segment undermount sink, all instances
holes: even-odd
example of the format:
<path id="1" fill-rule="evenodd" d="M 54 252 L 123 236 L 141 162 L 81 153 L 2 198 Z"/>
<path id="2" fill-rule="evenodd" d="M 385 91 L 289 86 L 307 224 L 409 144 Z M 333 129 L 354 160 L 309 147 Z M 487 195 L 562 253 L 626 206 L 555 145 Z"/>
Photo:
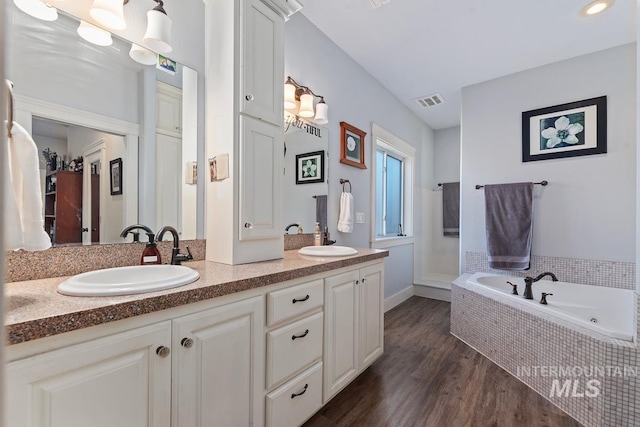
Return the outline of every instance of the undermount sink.
<path id="1" fill-rule="evenodd" d="M 140 265 L 105 269 L 82 273 L 71 277 L 60 284 L 57 289 L 60 294 L 72 296 L 112 296 L 136 294 L 169 289 L 185 285 L 196 281 L 199 277 L 199 273 L 191 268 L 180 265 Z"/>
<path id="2" fill-rule="evenodd" d="M 350 247 L 342 246 L 307 246 L 298 250 L 298 254 L 304 255 L 324 257 L 337 256 L 346 256 L 355 255 L 359 252 L 355 249 Z"/>

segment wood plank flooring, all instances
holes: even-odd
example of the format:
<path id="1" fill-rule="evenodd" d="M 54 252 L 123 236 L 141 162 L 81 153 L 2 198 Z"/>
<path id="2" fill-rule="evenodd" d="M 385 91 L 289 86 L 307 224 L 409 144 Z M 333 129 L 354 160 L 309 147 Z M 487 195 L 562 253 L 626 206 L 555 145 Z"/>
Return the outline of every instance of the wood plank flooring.
<path id="1" fill-rule="evenodd" d="M 450 303 L 415 296 L 385 314 L 385 354 L 308 421 L 303 427 L 367 426 L 419 427 L 494 427 L 580 427 L 578 423 L 528 387 L 477 352 L 450 334 Z"/>

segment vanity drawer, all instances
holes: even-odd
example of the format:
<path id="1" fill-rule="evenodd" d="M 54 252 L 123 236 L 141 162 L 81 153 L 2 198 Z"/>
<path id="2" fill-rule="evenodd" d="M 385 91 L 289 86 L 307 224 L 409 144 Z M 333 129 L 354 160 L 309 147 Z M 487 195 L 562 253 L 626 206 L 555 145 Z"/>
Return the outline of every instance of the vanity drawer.
<path id="1" fill-rule="evenodd" d="M 266 384 L 267 390 L 281 382 L 322 357 L 323 341 L 323 313 L 321 312 L 307 317 L 267 333 L 267 349 Z"/>
<path id="2" fill-rule="evenodd" d="M 319 279 L 314 281 L 272 292 L 267 294 L 267 324 L 270 326 L 284 320 L 295 316 L 323 305 L 324 292 L 323 289 L 323 279 Z"/>
<path id="3" fill-rule="evenodd" d="M 311 417 L 322 405 L 322 362 L 319 362 L 310 368 L 297 377 L 270 393 L 266 397 L 266 427 L 293 427 L 301 425 L 304 421 Z"/>

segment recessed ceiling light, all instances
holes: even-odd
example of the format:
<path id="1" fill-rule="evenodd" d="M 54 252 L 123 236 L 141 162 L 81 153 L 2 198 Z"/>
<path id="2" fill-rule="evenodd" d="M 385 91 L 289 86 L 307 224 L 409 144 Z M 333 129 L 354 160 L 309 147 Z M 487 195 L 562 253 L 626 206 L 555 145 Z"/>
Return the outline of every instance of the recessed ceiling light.
<path id="1" fill-rule="evenodd" d="M 597 0 L 592 2 L 587 5 L 581 10 L 581 14 L 585 16 L 590 16 L 595 15 L 602 12 L 610 7 L 614 2 L 614 0 Z"/>

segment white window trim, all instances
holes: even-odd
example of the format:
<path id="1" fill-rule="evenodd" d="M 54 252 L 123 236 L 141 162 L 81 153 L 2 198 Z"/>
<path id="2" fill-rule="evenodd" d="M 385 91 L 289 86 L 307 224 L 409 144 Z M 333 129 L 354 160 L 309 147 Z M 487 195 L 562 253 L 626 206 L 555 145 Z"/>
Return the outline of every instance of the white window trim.
<path id="1" fill-rule="evenodd" d="M 372 148 L 371 175 L 371 190 L 370 199 L 371 203 L 370 210 L 372 216 L 370 232 L 370 243 L 372 248 L 381 248 L 390 247 L 413 243 L 413 218 L 414 168 L 416 148 L 374 123 L 372 123 L 372 138 L 373 144 Z M 376 175 L 377 163 L 375 159 L 375 154 L 378 148 L 382 149 L 397 156 L 403 160 L 404 167 L 403 216 L 403 230 L 406 236 L 378 237 L 376 234 Z"/>

